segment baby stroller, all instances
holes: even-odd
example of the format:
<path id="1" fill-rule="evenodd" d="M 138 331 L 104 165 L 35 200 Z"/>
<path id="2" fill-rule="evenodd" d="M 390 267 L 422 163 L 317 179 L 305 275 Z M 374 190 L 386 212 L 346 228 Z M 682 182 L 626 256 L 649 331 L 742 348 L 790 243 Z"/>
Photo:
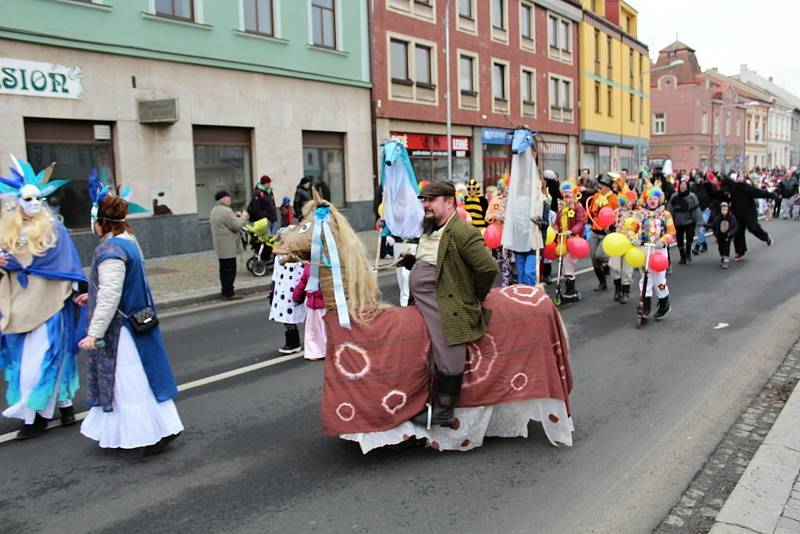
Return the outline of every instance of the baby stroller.
<path id="1" fill-rule="evenodd" d="M 269 221 L 266 217 L 251 224 L 244 225 L 242 228 L 242 240 L 245 250 L 250 250 L 252 256 L 246 261 L 246 267 L 251 274 L 257 277 L 262 277 L 266 275 L 268 270 L 273 266 L 274 260 L 272 253 L 273 247 L 277 240 L 277 237 L 269 234 Z"/>

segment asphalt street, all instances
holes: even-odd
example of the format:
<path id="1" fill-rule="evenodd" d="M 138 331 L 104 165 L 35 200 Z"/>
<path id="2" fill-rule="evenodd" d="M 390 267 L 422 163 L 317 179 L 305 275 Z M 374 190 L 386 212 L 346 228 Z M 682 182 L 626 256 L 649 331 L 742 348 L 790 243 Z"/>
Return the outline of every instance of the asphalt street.
<path id="1" fill-rule="evenodd" d="M 690 266 L 675 265 L 669 280 L 673 310 L 666 321 L 634 329 L 635 302 L 623 306 L 612 301 L 611 292 L 593 293 L 593 275 L 577 278 L 586 299 L 561 311 L 569 330 L 575 390 L 572 397 L 575 431 L 573 448 L 553 448 L 535 423 L 529 439 L 489 439 L 482 448 L 466 453 L 442 453 L 429 449 L 379 450 L 363 456 L 355 444 L 322 435 L 319 408 L 323 364 L 295 359 L 183 392 L 177 404 L 187 430 L 168 453 L 145 459 L 136 451 L 106 451 L 80 435 L 77 427 L 53 429 L 33 441 L 0 443 L 0 529 L 4 532 L 477 532 L 650 532 L 666 516 L 720 439 L 800 336 L 799 224 L 782 221 L 764 225 L 777 241 L 771 249 L 748 235 L 750 250 L 746 260 L 721 271 L 714 244 Z M 179 384 L 274 358 L 283 342 L 282 326 L 268 322 L 264 299 L 162 318 L 163 332 Z M 398 297 L 392 276 L 381 278 L 388 301 Z M 15 427 L 3 421 L 0 434 Z"/>

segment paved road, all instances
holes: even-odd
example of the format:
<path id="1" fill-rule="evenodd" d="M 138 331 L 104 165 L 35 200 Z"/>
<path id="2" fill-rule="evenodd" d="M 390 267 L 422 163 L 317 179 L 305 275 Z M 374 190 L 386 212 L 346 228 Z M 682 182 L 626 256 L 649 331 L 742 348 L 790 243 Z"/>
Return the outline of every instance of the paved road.
<path id="1" fill-rule="evenodd" d="M 554 449 L 534 424 L 531 439 L 488 440 L 482 448 L 468 453 L 439 453 L 431 450 L 377 451 L 365 456 L 352 444 L 322 435 L 319 414 L 321 363 L 294 360 L 185 392 L 177 404 L 188 429 L 170 452 L 147 460 L 132 452 L 99 450 L 73 428 L 52 430 L 34 441 L 0 443 L 0 525 L 7 532 L 216 532 L 650 532 L 667 513 L 731 423 L 772 372 L 800 333 L 800 277 L 797 270 L 800 225 L 781 222 L 766 225 L 778 244 L 770 250 L 752 239 L 749 259 L 723 273 L 711 251 L 690 266 L 677 266 L 671 279 L 673 311 L 668 320 L 638 331 L 633 328 L 634 307 L 615 304 L 610 295 L 588 292 L 585 301 L 562 312 L 570 330 L 574 379 L 575 447 Z M 274 357 L 282 341 L 282 329 L 265 320 L 264 301 L 164 318 L 163 325 L 175 372 L 181 383 Z M 588 290 L 595 284 L 584 275 L 578 284 Z M 715 331 L 721 321 L 731 326 Z"/>

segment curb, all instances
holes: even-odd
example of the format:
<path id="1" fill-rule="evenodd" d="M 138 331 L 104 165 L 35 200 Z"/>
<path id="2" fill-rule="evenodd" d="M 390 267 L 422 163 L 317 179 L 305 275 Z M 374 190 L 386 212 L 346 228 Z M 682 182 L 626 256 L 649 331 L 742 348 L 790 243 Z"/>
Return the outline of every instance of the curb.
<path id="1" fill-rule="evenodd" d="M 159 302 L 156 302 L 156 306 L 159 311 L 164 311 L 208 302 L 217 301 L 223 302 L 221 298 L 218 289 L 217 291 L 209 292 L 198 295 L 194 295 L 189 297 L 178 298 Z M 261 292 L 266 292 L 269 282 L 262 285 L 244 287 L 236 290 L 236 294 L 242 296 L 252 295 Z"/>
<path id="2" fill-rule="evenodd" d="M 800 471 L 800 384 L 794 389 L 777 419 L 716 518 L 711 534 L 730 534 L 749 533 L 772 534 L 782 527 L 782 516 L 786 505 L 792 495 L 793 487 Z M 794 522 L 794 526 L 800 526 L 800 522 Z"/>

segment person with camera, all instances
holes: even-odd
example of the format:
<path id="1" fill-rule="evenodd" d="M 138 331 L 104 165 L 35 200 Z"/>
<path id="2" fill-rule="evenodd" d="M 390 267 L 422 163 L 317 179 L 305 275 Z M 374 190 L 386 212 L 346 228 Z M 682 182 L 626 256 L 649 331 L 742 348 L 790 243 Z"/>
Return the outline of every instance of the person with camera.
<path id="1" fill-rule="evenodd" d="M 168 360 L 149 288 L 139 245 L 127 220 L 128 206 L 125 200 L 115 195 L 93 192 L 92 231 L 100 237 L 100 243 L 94 252 L 90 271 L 89 290 L 84 303 L 88 305 L 89 326 L 87 335 L 78 344 L 88 352 L 87 401 L 91 408 L 81 427 L 81 434 L 95 441 L 103 448 L 144 448 L 144 455 L 156 454 L 181 434 L 184 428 L 173 400 L 178 391 Z"/>

